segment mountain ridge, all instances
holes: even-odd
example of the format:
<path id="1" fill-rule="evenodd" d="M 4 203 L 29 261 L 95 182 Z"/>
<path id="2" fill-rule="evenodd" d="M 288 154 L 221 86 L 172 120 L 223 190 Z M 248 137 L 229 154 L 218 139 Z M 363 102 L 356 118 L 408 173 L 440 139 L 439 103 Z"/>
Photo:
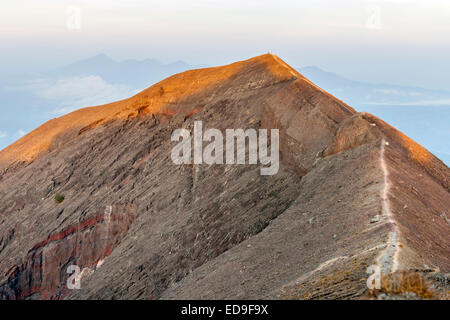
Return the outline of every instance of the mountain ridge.
<path id="1" fill-rule="evenodd" d="M 0 297 L 4 299 L 258 299 L 262 298 L 361 299 L 367 295 L 367 267 L 377 265 L 387 276 L 401 271 L 422 272 L 437 277 L 450 271 L 448 210 L 450 206 L 449 185 L 450 169 L 425 149 L 377 117 L 366 113 L 360 113 L 318 87 L 273 55 L 263 55 L 227 66 L 189 71 L 170 77 L 128 99 L 109 105 L 85 109 L 51 122 L 48 126 L 64 120 L 50 136 L 45 127 L 24 137 L 19 144 L 0 152 L 4 170 L 0 176 L 0 283 Z M 280 170 L 275 176 L 260 176 L 258 165 L 174 165 L 170 159 L 172 130 L 183 128 L 192 130 L 194 120 L 203 120 L 205 127 L 222 129 L 231 128 L 280 129 Z M 81 290 L 68 291 L 66 265 L 78 265 L 83 273 Z M 53 199 L 56 192 L 65 195 L 65 200 L 57 205 Z M 435 285 L 439 297 L 445 294 Z"/>
<path id="2" fill-rule="evenodd" d="M 90 127 L 118 118 L 131 117 L 143 112 L 155 113 L 162 112 L 164 107 L 161 97 L 164 95 L 165 100 L 167 96 L 167 92 L 161 92 L 160 89 L 166 86 L 172 87 L 175 86 L 177 90 L 182 90 L 187 91 L 186 88 L 178 87 L 181 81 L 185 81 L 185 77 L 195 77 L 199 74 L 206 74 L 202 77 L 207 77 L 209 73 L 222 68 L 223 75 L 219 75 L 217 79 L 210 79 L 210 81 L 216 81 L 223 80 L 223 77 L 230 77 L 240 65 L 254 61 L 262 61 L 267 62 L 273 55 L 268 54 L 233 64 L 226 67 L 216 67 L 201 69 L 195 69 L 178 74 L 165 79 L 129 98 L 104 105 L 80 109 L 55 119 L 50 120 L 6 148 L 0 151 L 0 169 L 6 165 L 8 161 L 28 161 L 32 160 L 41 152 L 49 148 L 53 139 L 67 131 L 75 130 L 77 128 L 82 131 Z M 269 72 L 280 72 L 279 77 L 294 76 L 300 76 L 296 71 L 280 60 L 273 59 L 272 64 L 268 64 Z M 29 146 L 28 140 L 39 140 L 42 142 L 37 146 Z M 270 66 L 281 66 L 281 68 L 274 68 L 274 70 L 270 70 Z M 282 69 L 289 70 L 284 75 Z M 170 97 L 166 99 L 174 99 L 174 97 Z M 185 92 L 188 95 L 193 93 Z M 39 138 L 35 139 L 36 134 Z M 42 136 L 46 137 L 44 140 Z"/>

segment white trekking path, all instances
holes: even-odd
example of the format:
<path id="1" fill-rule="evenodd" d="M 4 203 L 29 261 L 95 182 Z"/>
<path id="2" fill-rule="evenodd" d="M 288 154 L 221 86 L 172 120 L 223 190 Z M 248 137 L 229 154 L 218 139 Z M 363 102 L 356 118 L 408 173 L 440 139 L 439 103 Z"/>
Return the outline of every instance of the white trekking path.
<path id="1" fill-rule="evenodd" d="M 399 234 L 400 234 L 398 225 L 393 216 L 390 205 L 389 198 L 389 194 L 391 185 L 388 168 L 385 159 L 385 149 L 389 144 L 382 138 L 380 150 L 380 164 L 383 174 L 383 187 L 381 191 L 382 209 L 383 216 L 385 217 L 387 223 L 392 226 L 392 230 L 390 233 L 386 248 L 380 255 L 378 258 L 378 264 L 381 270 L 381 273 L 392 273 L 398 270 L 398 256 L 400 248 L 399 243 Z"/>

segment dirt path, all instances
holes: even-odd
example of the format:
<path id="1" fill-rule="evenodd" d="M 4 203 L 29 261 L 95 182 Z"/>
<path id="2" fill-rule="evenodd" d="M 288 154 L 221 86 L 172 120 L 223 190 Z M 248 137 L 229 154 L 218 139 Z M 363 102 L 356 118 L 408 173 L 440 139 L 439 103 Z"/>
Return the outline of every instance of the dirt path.
<path id="1" fill-rule="evenodd" d="M 398 225 L 393 216 L 390 205 L 389 198 L 389 194 L 391 185 L 388 168 L 385 159 L 385 147 L 390 145 L 388 143 L 385 139 L 382 139 L 380 149 L 380 165 L 383 172 L 383 187 L 381 192 L 382 208 L 382 212 L 388 224 L 392 225 L 392 230 L 389 236 L 386 249 L 381 254 L 378 259 L 378 264 L 380 267 L 382 273 L 390 273 L 395 272 L 398 268 L 398 254 L 400 249 L 399 244 L 399 230 Z"/>

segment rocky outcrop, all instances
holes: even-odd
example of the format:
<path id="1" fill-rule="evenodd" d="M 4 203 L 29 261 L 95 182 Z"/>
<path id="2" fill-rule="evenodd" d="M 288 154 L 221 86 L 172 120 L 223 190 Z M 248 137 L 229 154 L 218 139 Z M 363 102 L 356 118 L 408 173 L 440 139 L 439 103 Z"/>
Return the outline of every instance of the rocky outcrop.
<path id="1" fill-rule="evenodd" d="M 405 270 L 430 270 L 446 274 L 450 268 L 449 225 L 443 217 L 450 217 L 449 168 L 422 147 L 374 116 L 360 113 L 323 91 L 272 54 L 222 67 L 193 70 L 173 76 L 128 99 L 104 106 L 83 109 L 45 124 L 0 153 L 0 292 L 3 299 L 81 299 L 268 298 L 360 298 L 366 294 L 367 266 L 377 265 L 387 273 Z M 203 120 L 203 128 L 216 128 L 222 131 L 228 128 L 280 129 L 281 170 L 274 176 L 260 176 L 260 165 L 176 165 L 171 161 L 172 131 L 181 128 L 192 130 L 195 120 Z M 79 290 L 67 290 L 67 267 L 72 263 L 85 269 Z M 66 199 L 58 205 L 53 199 L 57 192 Z"/>
<path id="2" fill-rule="evenodd" d="M 137 206 L 133 205 L 113 205 L 105 207 L 104 213 L 94 216 L 50 235 L 44 240 L 37 243 L 32 247 L 24 258 L 22 264 L 14 266 L 6 272 L 7 281 L 0 288 L 0 298 L 5 299 L 23 299 L 27 298 L 40 299 L 62 299 L 68 292 L 68 278 L 75 270 L 70 271 L 69 266 L 76 266 L 80 273 L 80 280 L 84 279 L 83 275 L 91 273 L 100 267 L 103 262 L 126 235 L 135 217 Z"/>

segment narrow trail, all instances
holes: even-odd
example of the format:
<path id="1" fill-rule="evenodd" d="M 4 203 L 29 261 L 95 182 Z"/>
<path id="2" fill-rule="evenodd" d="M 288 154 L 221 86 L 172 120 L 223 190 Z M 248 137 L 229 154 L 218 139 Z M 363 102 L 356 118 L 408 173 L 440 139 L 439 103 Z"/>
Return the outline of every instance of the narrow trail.
<path id="1" fill-rule="evenodd" d="M 377 260 L 381 270 L 381 273 L 394 273 L 398 268 L 398 256 L 400 248 L 399 243 L 399 234 L 400 234 L 398 225 L 393 216 L 390 205 L 389 198 L 389 193 L 391 185 L 389 174 L 385 159 L 385 147 L 390 144 L 383 138 L 381 142 L 380 151 L 380 165 L 383 172 L 383 187 L 381 192 L 382 208 L 382 213 L 386 220 L 386 222 L 392 226 L 392 230 L 390 233 L 386 248 L 380 255 Z"/>

